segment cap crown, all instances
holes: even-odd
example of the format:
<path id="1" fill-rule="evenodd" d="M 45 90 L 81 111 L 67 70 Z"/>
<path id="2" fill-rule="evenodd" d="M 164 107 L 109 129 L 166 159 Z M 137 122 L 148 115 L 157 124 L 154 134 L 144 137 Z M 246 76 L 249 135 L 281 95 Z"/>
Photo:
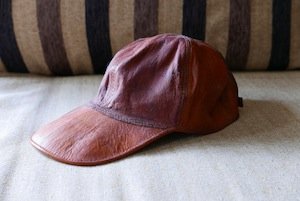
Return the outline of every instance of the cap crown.
<path id="1" fill-rule="evenodd" d="M 149 38 L 140 39 L 128 45 L 117 53 L 109 65 L 101 83 L 98 94 L 93 103 L 94 108 L 115 119 L 137 125 L 159 128 L 174 128 L 178 131 L 193 133 L 204 133 L 216 131 L 222 128 L 236 119 L 238 115 L 237 102 L 237 87 L 233 77 L 227 68 L 221 55 L 206 44 L 183 36 L 165 34 Z"/>

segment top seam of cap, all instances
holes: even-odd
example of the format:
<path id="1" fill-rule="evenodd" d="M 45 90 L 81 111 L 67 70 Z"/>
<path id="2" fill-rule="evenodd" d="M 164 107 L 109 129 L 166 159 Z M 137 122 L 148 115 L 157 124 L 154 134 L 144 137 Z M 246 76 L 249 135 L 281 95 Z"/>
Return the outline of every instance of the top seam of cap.
<path id="1" fill-rule="evenodd" d="M 181 90 L 182 94 L 181 97 L 180 104 L 177 116 L 178 117 L 177 121 L 177 125 L 180 127 L 184 126 L 180 124 L 184 123 L 182 121 L 182 114 L 185 107 L 185 100 L 187 96 L 188 92 L 188 88 L 189 72 L 189 68 L 188 63 L 189 65 L 190 48 L 191 44 L 189 38 L 185 37 L 183 37 L 185 42 L 185 48 L 184 61 L 184 65 L 188 65 L 186 66 L 180 66 L 184 69 L 181 72 L 183 81 L 181 85 Z"/>

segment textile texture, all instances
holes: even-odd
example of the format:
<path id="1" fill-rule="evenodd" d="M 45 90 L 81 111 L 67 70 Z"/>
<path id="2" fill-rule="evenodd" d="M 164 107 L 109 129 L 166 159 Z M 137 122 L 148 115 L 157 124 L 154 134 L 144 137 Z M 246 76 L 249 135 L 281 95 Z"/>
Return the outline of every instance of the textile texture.
<path id="1" fill-rule="evenodd" d="M 223 130 L 209 135 L 201 136 L 194 136 L 178 134 L 173 134 L 159 140 L 140 152 L 121 160 L 105 165 L 90 167 L 80 167 L 63 164 L 48 158 L 30 145 L 30 137 L 39 127 L 55 119 L 76 107 L 86 103 L 96 96 L 97 90 L 102 76 L 80 76 L 51 78 L 28 75 L 4 75 L 0 80 L 0 201 L 13 201 L 28 200 L 32 201 L 49 200 L 77 201 L 82 200 L 118 200 L 147 201 L 160 200 L 171 201 L 178 200 L 182 201 L 215 200 L 272 200 L 276 201 L 299 200 L 300 196 L 300 94 L 300 71 L 275 73 L 261 72 L 252 73 L 250 72 L 234 74 L 240 89 L 240 94 L 244 99 L 244 108 L 240 109 L 240 119 Z"/>
<path id="2" fill-rule="evenodd" d="M 112 57 L 120 48 L 136 39 L 163 33 L 172 33 L 183 34 L 209 43 L 221 52 L 232 70 L 277 70 L 294 69 L 300 67 L 300 0 L 267 0 L 263 1 L 255 0 L 228 0 L 224 1 L 214 0 L 85 0 L 0 0 L 0 71 L 62 75 L 104 73 L 107 66 Z"/>

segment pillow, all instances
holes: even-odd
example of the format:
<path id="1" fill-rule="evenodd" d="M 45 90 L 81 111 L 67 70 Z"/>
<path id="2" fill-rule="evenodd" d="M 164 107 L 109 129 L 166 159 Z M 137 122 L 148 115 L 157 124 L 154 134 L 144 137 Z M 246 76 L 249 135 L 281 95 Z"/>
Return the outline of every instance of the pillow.
<path id="1" fill-rule="evenodd" d="M 296 0 L 233 0 L 227 1 L 209 0 L 77 0 L 7 0 L 0 3 L 0 71 L 19 72 L 26 72 L 50 75 L 67 75 L 104 73 L 107 65 L 112 57 L 120 48 L 138 38 L 152 36 L 161 33 L 175 33 L 182 34 L 205 41 L 219 50 L 232 70 L 278 70 L 300 68 L 300 1 Z"/>

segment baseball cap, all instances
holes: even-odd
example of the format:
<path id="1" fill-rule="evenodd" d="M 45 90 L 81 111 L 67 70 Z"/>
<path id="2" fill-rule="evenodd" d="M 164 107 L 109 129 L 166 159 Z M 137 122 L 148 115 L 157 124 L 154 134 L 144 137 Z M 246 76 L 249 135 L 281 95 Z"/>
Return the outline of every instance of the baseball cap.
<path id="1" fill-rule="evenodd" d="M 232 73 L 229 71 L 221 54 L 205 43 L 182 35 L 163 34 L 152 37 L 139 39 L 126 46 L 117 53 L 108 66 L 99 88 L 97 96 L 88 103 L 79 107 L 37 130 L 31 138 L 32 145 L 48 156 L 61 162 L 76 165 L 96 165 L 111 162 L 129 155 L 137 151 L 161 137 L 171 133 L 194 134 L 202 135 L 212 133 L 222 129 L 238 119 L 239 113 L 238 107 L 240 104 L 237 85 Z"/>

